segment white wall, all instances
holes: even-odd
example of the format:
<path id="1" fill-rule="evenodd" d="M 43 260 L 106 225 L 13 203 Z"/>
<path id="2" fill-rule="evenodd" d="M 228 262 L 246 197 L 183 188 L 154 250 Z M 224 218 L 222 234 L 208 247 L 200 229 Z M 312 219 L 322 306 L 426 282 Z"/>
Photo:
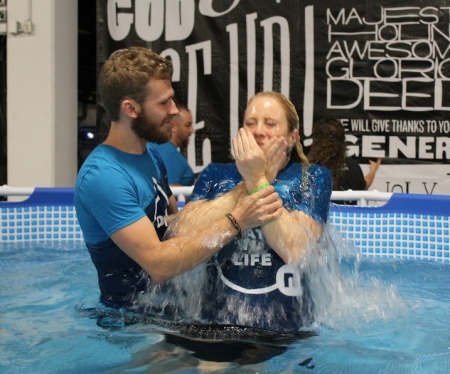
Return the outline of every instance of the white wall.
<path id="1" fill-rule="evenodd" d="M 7 48 L 7 143 L 8 149 L 7 184 L 12 187 L 69 187 L 74 185 L 77 172 L 77 71 L 78 0 L 14 0 L 7 2 L 8 21 Z M 22 23 L 30 18 L 34 29 L 31 34 L 26 33 L 12 34 L 16 31 L 16 22 Z"/>

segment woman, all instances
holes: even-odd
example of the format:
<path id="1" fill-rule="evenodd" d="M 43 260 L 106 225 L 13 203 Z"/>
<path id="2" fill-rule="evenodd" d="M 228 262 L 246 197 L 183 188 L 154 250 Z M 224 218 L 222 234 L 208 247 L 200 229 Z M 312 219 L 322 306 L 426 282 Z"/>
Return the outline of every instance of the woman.
<path id="1" fill-rule="evenodd" d="M 347 156 L 347 145 L 345 137 L 345 130 L 341 122 L 336 119 L 320 119 L 314 123 L 312 135 L 313 142 L 308 155 L 309 161 L 323 166 L 329 169 L 332 175 L 333 183 L 333 190 L 342 191 L 352 190 L 356 191 L 361 190 L 369 190 L 382 159 L 375 161 L 370 161 L 370 168 L 368 174 L 364 175 L 360 165 L 355 159 Z M 348 205 L 356 205 L 357 201 L 340 201 L 337 203 Z"/>
<path id="2" fill-rule="evenodd" d="M 272 184 L 283 202 L 283 212 L 279 218 L 258 228 L 245 231 L 222 249 L 209 262 L 209 288 L 203 315 L 209 321 L 221 324 L 236 324 L 280 331 L 297 331 L 304 325 L 312 321 L 313 304 L 310 298 L 307 279 L 299 270 L 301 262 L 320 237 L 327 219 L 332 187 L 331 176 L 327 169 L 317 165 L 309 164 L 300 144 L 299 127 L 299 118 L 294 106 L 285 96 L 276 92 L 261 92 L 250 99 L 244 117 L 244 124 L 233 143 L 236 163 L 224 164 L 210 164 L 199 176 L 188 204 L 182 213 L 183 226 L 186 230 L 186 219 L 192 219 L 190 228 L 199 228 L 218 219 L 231 210 L 238 200 L 240 194 L 252 194 Z M 231 217 L 232 224 L 240 231 L 239 223 Z"/>

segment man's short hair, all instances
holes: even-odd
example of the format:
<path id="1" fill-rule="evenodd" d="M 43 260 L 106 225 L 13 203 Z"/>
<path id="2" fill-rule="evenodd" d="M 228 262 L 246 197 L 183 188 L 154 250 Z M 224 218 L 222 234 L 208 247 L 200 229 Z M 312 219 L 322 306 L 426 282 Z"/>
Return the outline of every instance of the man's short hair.
<path id="1" fill-rule="evenodd" d="M 173 71 L 172 62 L 147 48 L 141 47 L 132 47 L 113 52 L 104 64 L 100 73 L 98 88 L 102 102 L 111 121 L 117 121 L 120 117 L 120 110 L 121 102 L 127 98 L 133 99 L 141 104 L 150 93 L 148 90 L 148 84 L 151 79 L 171 80 Z"/>

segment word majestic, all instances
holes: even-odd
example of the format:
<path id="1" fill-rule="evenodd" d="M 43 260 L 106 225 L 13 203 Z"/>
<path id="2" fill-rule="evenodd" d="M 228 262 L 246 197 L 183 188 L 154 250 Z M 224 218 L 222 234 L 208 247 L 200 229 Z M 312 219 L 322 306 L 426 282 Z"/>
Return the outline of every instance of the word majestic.
<path id="1" fill-rule="evenodd" d="M 382 24 L 401 25 L 406 25 L 435 24 L 440 22 L 444 19 L 448 20 L 450 13 L 450 7 L 432 7 L 434 6 L 420 7 L 407 6 L 405 7 L 389 7 L 381 8 L 378 19 L 369 19 L 360 14 L 354 7 L 349 10 L 343 9 L 334 14 L 328 7 L 327 12 L 327 23 L 335 25 L 347 25 L 351 24 L 366 25 L 378 25 Z"/>

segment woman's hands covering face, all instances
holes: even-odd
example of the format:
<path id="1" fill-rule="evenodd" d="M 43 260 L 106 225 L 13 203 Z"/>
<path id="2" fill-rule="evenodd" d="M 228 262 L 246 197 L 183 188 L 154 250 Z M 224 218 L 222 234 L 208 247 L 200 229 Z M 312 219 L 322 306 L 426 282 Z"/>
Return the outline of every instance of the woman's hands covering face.
<path id="1" fill-rule="evenodd" d="M 286 166 L 286 157 L 287 143 L 284 137 L 273 137 L 268 140 L 263 149 L 257 144 L 252 134 L 243 128 L 241 128 L 238 133 L 237 137 L 232 139 L 234 153 L 237 167 L 248 188 L 253 188 L 252 186 L 263 183 L 267 179 L 270 183 L 275 179 L 279 171 Z"/>
<path id="2" fill-rule="evenodd" d="M 266 161 L 265 174 L 267 179 L 271 184 L 276 177 L 279 171 L 283 169 L 286 165 L 287 159 L 287 149 L 288 145 L 283 137 L 272 137 L 267 143 L 264 150 Z"/>
<path id="3" fill-rule="evenodd" d="M 239 171 L 245 182 L 257 182 L 265 179 L 265 166 L 266 162 L 263 150 L 259 146 L 256 142 L 252 134 L 243 128 L 241 128 L 238 133 L 236 138 L 232 138 L 236 164 Z"/>

